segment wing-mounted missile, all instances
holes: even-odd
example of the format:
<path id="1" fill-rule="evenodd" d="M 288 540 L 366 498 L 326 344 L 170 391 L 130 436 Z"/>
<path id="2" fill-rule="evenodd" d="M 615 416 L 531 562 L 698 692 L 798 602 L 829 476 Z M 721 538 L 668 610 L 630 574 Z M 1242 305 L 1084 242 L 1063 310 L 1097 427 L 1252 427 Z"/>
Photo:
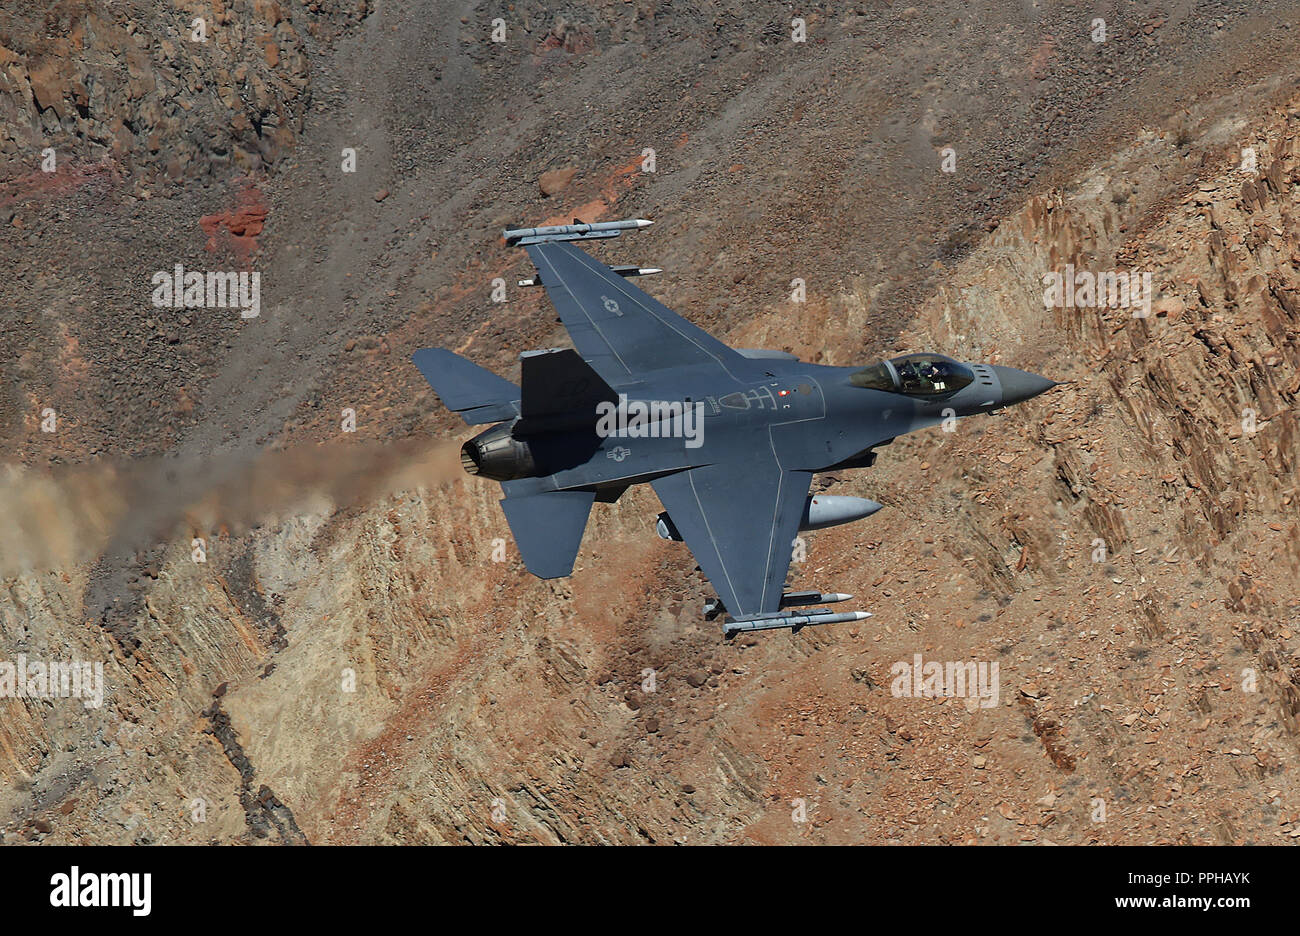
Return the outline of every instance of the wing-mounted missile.
<path id="1" fill-rule="evenodd" d="M 854 595 L 843 593 L 824 593 L 817 591 L 786 592 L 782 597 L 780 606 L 783 610 L 788 607 L 803 606 L 825 603 L 834 603 L 852 599 Z"/>
<path id="2" fill-rule="evenodd" d="M 583 223 L 576 219 L 573 224 L 504 230 L 503 235 L 509 246 L 524 246 L 559 241 L 578 241 L 619 237 L 624 230 L 638 230 L 649 226 L 654 222 L 644 219 L 634 219 L 619 221 Z M 663 272 L 660 268 L 641 267 L 637 265 L 619 265 L 608 267 L 614 272 L 624 277 L 646 276 Z M 532 278 L 518 281 L 518 287 L 531 287 L 545 284 L 539 273 Z"/>
<path id="3" fill-rule="evenodd" d="M 785 611 L 763 615 L 756 615 L 744 618 L 725 618 L 723 626 L 724 637 L 730 638 L 739 633 L 774 629 L 789 628 L 796 633 L 805 626 L 861 621 L 871 617 L 870 612 L 837 612 L 831 609 L 811 609 L 806 611 Z"/>
<path id="4" fill-rule="evenodd" d="M 740 633 L 788 628 L 795 633 L 807 626 L 861 621 L 872 617 L 871 613 L 858 611 L 843 612 L 828 608 L 816 608 L 808 606 L 819 604 L 830 604 L 853 599 L 852 595 L 843 593 L 812 591 L 796 591 L 783 594 L 778 611 L 764 614 L 756 614 L 734 617 L 728 614 L 723 620 L 723 636 L 729 639 Z M 726 610 L 718 598 L 705 606 L 705 617 L 711 621 Z"/>
<path id="5" fill-rule="evenodd" d="M 584 223 L 575 220 L 575 224 L 543 226 L 541 227 L 504 230 L 503 235 L 509 246 L 522 246 L 557 241 L 570 241 L 603 239 L 617 237 L 625 230 L 636 230 L 650 226 L 654 222 L 644 219 L 632 219 L 619 221 Z"/>
<path id="6" fill-rule="evenodd" d="M 853 599 L 853 595 L 845 593 L 810 591 L 796 591 L 783 594 L 779 607 L 783 613 L 789 608 L 811 606 L 809 605 L 835 603 Z M 714 620 L 726 610 L 720 598 L 715 597 L 704 605 L 703 612 L 706 620 Z M 787 612 L 791 614 L 806 613 L 815 616 L 833 613 L 828 609 L 821 609 L 808 612 Z M 864 618 L 852 618 L 859 621 Z M 782 624 L 772 626 L 790 626 Z"/>

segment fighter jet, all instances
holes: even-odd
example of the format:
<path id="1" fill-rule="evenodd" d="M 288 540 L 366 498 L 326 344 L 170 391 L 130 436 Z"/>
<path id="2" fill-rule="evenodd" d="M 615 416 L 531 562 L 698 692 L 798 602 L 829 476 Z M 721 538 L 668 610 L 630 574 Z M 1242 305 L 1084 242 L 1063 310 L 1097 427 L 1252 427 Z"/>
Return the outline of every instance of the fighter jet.
<path id="1" fill-rule="evenodd" d="M 664 507 L 655 525 L 661 538 L 685 542 L 718 596 L 703 609 L 708 618 L 723 616 L 723 634 L 860 620 L 870 614 L 812 607 L 853 597 L 818 591 L 786 592 L 785 585 L 796 534 L 868 517 L 882 506 L 865 498 L 808 494 L 815 473 L 871 466 L 878 449 L 904 433 L 1023 402 L 1057 385 L 1045 377 L 1004 366 L 962 362 L 938 353 L 915 353 L 852 368 L 811 364 L 783 351 L 730 348 L 631 284 L 631 278 L 659 270 L 606 266 L 574 243 L 607 238 L 651 224 L 637 220 L 506 230 L 506 244 L 524 247 L 538 274 L 526 283 L 543 285 L 575 348 L 523 352 L 519 387 L 446 349 L 415 351 L 413 361 L 446 406 L 472 425 L 494 424 L 463 444 L 461 458 L 466 472 L 501 483 L 502 507 L 527 570 L 544 579 L 570 576 L 593 502 L 612 503 L 632 484 L 649 483 Z"/>

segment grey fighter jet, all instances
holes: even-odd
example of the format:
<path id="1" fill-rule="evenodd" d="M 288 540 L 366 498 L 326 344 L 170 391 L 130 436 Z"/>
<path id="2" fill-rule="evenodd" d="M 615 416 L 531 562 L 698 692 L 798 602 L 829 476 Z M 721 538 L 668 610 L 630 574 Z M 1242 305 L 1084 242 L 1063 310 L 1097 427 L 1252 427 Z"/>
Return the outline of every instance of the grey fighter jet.
<path id="1" fill-rule="evenodd" d="M 861 519 L 882 506 L 865 498 L 808 495 L 813 473 L 871 466 L 879 448 L 903 433 L 1025 401 L 1057 385 L 1045 377 L 1003 366 L 961 362 L 937 353 L 910 354 L 862 367 L 834 367 L 807 363 L 786 352 L 729 348 L 630 283 L 630 278 L 658 270 L 606 266 L 574 243 L 612 237 L 651 223 L 635 220 L 506 230 L 507 245 L 525 247 L 538 276 L 521 284 L 542 284 L 576 348 L 524 352 L 520 387 L 445 349 L 419 349 L 412 360 L 446 405 L 471 425 L 494 424 L 462 445 L 462 463 L 468 473 L 501 482 L 503 510 L 528 571 L 544 579 L 570 575 L 593 502 L 612 503 L 632 484 L 650 483 L 664 507 L 656 525 L 660 537 L 686 542 L 718 596 L 704 608 L 709 617 L 723 616 L 723 634 L 854 620 L 870 615 L 811 607 L 852 597 L 835 593 L 784 591 L 796 533 Z"/>

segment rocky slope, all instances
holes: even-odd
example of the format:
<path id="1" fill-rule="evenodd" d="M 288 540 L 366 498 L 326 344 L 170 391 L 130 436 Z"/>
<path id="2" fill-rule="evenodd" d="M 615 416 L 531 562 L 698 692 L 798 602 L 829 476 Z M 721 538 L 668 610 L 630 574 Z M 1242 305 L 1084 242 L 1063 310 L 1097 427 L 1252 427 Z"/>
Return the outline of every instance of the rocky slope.
<path id="1" fill-rule="evenodd" d="M 0 550 L 0 657 L 105 660 L 105 704 L 0 699 L 0 821 L 7 842 L 1266 842 L 1300 835 L 1295 784 L 1300 542 L 1294 517 L 1300 297 L 1300 105 L 1287 70 L 1296 53 L 1289 5 L 1222 5 L 1210 14 L 1128 13 L 1100 49 L 1087 40 L 1083 5 L 1029 13 L 1019 4 L 891 9 L 874 3 L 809 12 L 810 43 L 786 43 L 787 10 L 725 5 L 590 4 L 558 18 L 540 7 L 235 4 L 186 8 L 175 23 L 143 8 L 65 3 L 59 15 L 3 14 L 5 272 L 18 289 L 0 335 L 7 462 L 0 497 L 11 526 Z M 649 289 L 735 345 L 781 347 L 837 365 L 920 347 L 1032 369 L 1074 382 L 1008 414 L 895 441 L 871 470 L 822 478 L 831 491 L 874 497 L 888 508 L 865 522 L 812 534 L 791 583 L 851 591 L 876 616 L 860 624 L 724 641 L 699 612 L 707 590 L 684 548 L 654 538 L 655 496 L 639 490 L 594 513 L 573 578 L 543 583 L 524 575 L 491 488 L 457 472 L 454 445 L 464 434 L 406 363 L 414 347 L 446 344 L 510 377 L 516 351 L 564 342 L 543 297 L 510 289 L 505 306 L 489 302 L 490 280 L 524 270 L 493 238 L 503 223 L 573 216 L 654 216 L 658 227 L 601 255 L 667 267 Z M 174 265 L 260 270 L 267 285 L 262 317 L 147 307 L 149 273 Z M 1066 266 L 1152 273 L 1152 317 L 1121 308 L 1044 309 L 1042 274 Z M 892 663 L 931 658 L 999 663 L 998 705 L 894 696 Z M 217 23 L 206 60 L 170 35 L 204 14 Z M 77 154 L 49 178 L 37 166 L 45 142 Z M 500 49 L 485 39 L 497 15 L 518 33 Z M 545 197 L 538 177 L 569 166 L 579 171 Z M 361 153 L 355 175 L 337 172 L 345 146 Z M 936 170 L 944 145 L 957 149 L 956 174 Z M 358 432 L 339 432 L 342 408 L 357 409 Z M 808 302 L 788 302 L 791 278 L 807 282 Z M 41 431 L 43 407 L 58 411 L 60 430 Z M 648 145 L 660 171 L 639 171 Z"/>

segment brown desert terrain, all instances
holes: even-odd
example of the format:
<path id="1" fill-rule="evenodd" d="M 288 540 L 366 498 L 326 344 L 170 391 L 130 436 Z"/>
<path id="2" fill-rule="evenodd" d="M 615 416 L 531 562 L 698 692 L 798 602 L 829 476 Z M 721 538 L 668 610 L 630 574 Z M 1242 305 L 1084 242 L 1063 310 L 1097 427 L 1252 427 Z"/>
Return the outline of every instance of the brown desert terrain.
<path id="1" fill-rule="evenodd" d="M 1171 0 L 765 3 L 617 0 L 418 3 L 408 0 L 65 0 L 0 8 L 0 657 L 103 662 L 104 700 L 0 698 L 0 841 L 61 843 L 1260 844 L 1300 839 L 1300 423 L 1300 3 Z M 645 485 L 593 511 L 573 577 L 543 582 L 526 574 L 490 484 L 461 472 L 457 447 L 472 431 L 443 407 L 409 360 L 414 349 L 445 346 L 515 381 L 520 351 L 569 345 L 543 290 L 514 287 L 533 269 L 502 228 L 575 219 L 654 218 L 651 230 L 590 249 L 599 259 L 665 268 L 637 285 L 732 346 L 784 349 L 821 364 L 849 365 L 917 349 L 1022 368 L 1070 383 L 1017 408 L 897 439 L 870 469 L 819 475 L 813 489 L 873 498 L 886 508 L 864 521 L 810 533 L 790 586 L 851 592 L 870 620 L 725 639 L 700 610 L 712 593 L 685 547 L 654 535 L 659 502 Z M 155 307 L 152 275 L 175 268 L 259 273 L 261 310 Z M 1044 308 L 1044 274 L 1067 268 L 1151 273 L 1152 308 Z M 998 663 L 997 701 L 897 696 L 890 667 L 915 659 Z"/>

